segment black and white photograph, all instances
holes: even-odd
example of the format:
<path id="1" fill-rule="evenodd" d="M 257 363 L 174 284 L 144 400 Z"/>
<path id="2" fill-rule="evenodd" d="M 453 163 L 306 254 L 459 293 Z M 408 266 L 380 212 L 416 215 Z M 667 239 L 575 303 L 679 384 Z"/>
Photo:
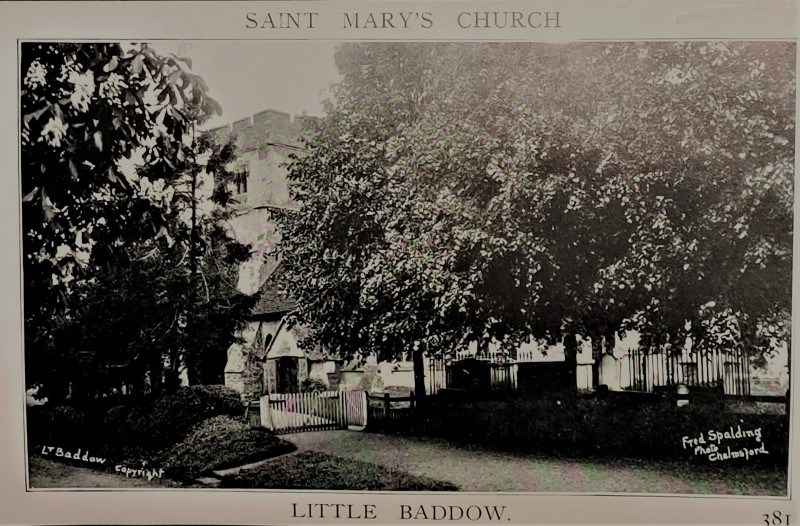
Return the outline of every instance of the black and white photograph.
<path id="1" fill-rule="evenodd" d="M 786 495 L 795 105 L 795 43 L 694 41 L 602 43 L 389 43 L 285 44 L 21 42 L 21 169 L 29 487 L 190 487 L 613 493 Z M 214 98 L 216 86 L 227 100 L 247 99 L 249 116 L 220 125 L 226 102 Z M 282 62 L 292 53 L 294 68 L 269 76 L 249 67 L 256 60 Z M 274 105 L 283 92 L 305 108 L 296 114 Z"/>
<path id="2" fill-rule="evenodd" d="M 746 520 L 780 526 L 793 523 L 792 508 L 770 504 L 791 497 L 792 312 L 797 40 L 784 38 L 480 39 L 360 38 L 356 29 L 434 28 L 440 15 L 417 2 L 406 10 L 350 10 L 335 22 L 354 32 L 350 38 L 247 39 L 102 37 L 17 38 L 16 95 L 20 342 L 20 438 L 26 496 L 201 495 L 249 498 L 279 492 L 283 508 L 278 522 L 518 522 L 521 514 L 500 497 L 672 497 L 675 503 L 719 499 L 774 499 Z M 547 6 L 489 10 L 469 4 L 452 20 L 458 30 L 556 31 L 570 20 Z M 312 30 L 326 22 L 313 8 L 269 9 L 255 3 L 236 15 L 245 31 Z M 398 499 L 389 514 L 369 496 Z"/>

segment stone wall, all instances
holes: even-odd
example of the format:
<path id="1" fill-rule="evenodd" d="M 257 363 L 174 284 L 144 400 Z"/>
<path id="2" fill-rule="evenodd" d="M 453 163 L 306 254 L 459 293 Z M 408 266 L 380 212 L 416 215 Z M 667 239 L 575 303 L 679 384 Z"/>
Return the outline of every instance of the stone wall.
<path id="1" fill-rule="evenodd" d="M 229 222 L 232 231 L 237 240 L 253 247 L 253 256 L 240 269 L 238 288 L 246 293 L 254 293 L 275 267 L 275 262 L 265 261 L 264 256 L 279 239 L 279 235 L 270 216 L 269 207 L 294 208 L 289 195 L 287 168 L 291 154 L 303 154 L 300 136 L 310 117 L 296 116 L 270 109 L 222 127 L 214 128 L 211 132 L 218 142 L 234 141 L 236 148 L 235 170 L 248 172 L 246 190 L 242 187 L 231 186 L 238 204 L 234 205 L 235 215 Z"/>

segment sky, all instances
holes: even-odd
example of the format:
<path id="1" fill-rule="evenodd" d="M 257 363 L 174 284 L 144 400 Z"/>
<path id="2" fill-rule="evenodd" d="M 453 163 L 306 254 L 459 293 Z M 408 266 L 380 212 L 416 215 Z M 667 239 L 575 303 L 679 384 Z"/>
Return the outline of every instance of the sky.
<path id="1" fill-rule="evenodd" d="M 267 109 L 273 109 L 296 115 L 322 115 L 322 102 L 330 96 L 329 86 L 337 81 L 339 77 L 334 64 L 335 43 L 320 41 L 153 41 L 151 46 L 162 54 L 173 53 L 181 57 L 189 57 L 192 61 L 191 71 L 204 79 L 208 86 L 210 96 L 219 102 L 223 109 L 223 114 L 210 120 L 204 127 L 211 128 L 230 123 Z"/>

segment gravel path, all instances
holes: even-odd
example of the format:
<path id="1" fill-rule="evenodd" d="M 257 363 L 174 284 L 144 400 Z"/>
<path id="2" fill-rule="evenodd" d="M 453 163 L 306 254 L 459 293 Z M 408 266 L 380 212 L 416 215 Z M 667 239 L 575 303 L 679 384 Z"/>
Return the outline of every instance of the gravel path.
<path id="1" fill-rule="evenodd" d="M 285 435 L 281 437 L 297 445 L 299 450 L 310 450 L 373 463 L 421 476 L 452 482 L 463 491 L 487 492 L 559 492 L 681 494 L 692 493 L 741 493 L 745 489 L 754 494 L 763 494 L 765 490 L 757 488 L 735 488 L 718 479 L 709 480 L 676 470 L 665 470 L 663 466 L 635 465 L 629 462 L 588 462 L 491 451 L 451 445 L 443 441 L 347 431 L 320 431 Z"/>
<path id="2" fill-rule="evenodd" d="M 281 436 L 297 446 L 299 451 L 312 451 L 372 463 L 408 473 L 454 484 L 462 491 L 486 492 L 635 493 L 660 494 L 712 494 L 785 495 L 786 475 L 779 470 L 762 470 L 757 467 L 747 475 L 741 470 L 698 473 L 677 462 L 662 462 L 657 465 L 620 460 L 598 461 L 580 461 L 492 451 L 455 445 L 436 439 L 409 438 L 351 431 L 316 431 Z M 180 486 L 175 482 L 165 479 L 149 481 L 52 461 L 33 454 L 30 458 L 30 484 L 32 488 L 157 488 Z M 279 463 L 288 462 L 286 455 L 266 461 Z"/>

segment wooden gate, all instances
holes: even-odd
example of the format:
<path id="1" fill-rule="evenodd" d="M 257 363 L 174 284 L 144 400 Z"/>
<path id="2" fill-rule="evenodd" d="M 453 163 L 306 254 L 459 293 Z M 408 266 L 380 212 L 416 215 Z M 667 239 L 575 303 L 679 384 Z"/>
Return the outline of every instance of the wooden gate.
<path id="1" fill-rule="evenodd" d="M 417 408 L 414 394 L 412 391 L 408 397 L 393 397 L 388 393 L 379 396 L 367 394 L 366 398 L 368 415 L 368 430 L 375 432 L 388 433 L 397 433 L 403 431 L 410 431 L 414 426 Z"/>
<path id="2" fill-rule="evenodd" d="M 262 396 L 260 403 L 260 425 L 279 433 L 288 433 L 315 430 L 343 429 L 349 426 L 366 427 L 367 416 L 366 397 L 364 391 L 327 391 L 323 392 L 276 394 Z"/>

